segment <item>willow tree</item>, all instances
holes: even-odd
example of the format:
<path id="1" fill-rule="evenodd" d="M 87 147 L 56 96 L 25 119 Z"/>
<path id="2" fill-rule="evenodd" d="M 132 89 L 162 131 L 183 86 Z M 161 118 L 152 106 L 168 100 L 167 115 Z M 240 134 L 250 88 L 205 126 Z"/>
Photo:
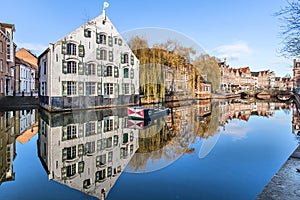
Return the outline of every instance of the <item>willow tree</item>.
<path id="1" fill-rule="evenodd" d="M 194 67 L 198 70 L 199 70 L 201 75 L 204 76 L 205 79 L 211 82 L 212 86 L 212 91 L 215 91 L 219 89 L 220 87 L 220 77 L 219 66 L 215 58 L 216 57 L 212 57 L 207 54 L 203 54 L 199 56 L 195 58 L 195 59 L 193 62 Z"/>
<path id="2" fill-rule="evenodd" d="M 132 49 L 134 53 L 140 61 L 140 83 L 142 92 L 149 101 L 152 98 L 156 99 L 160 99 L 165 98 L 165 74 L 167 69 L 172 71 L 174 75 L 173 78 L 175 78 L 175 75 L 187 69 L 191 68 L 190 59 L 191 61 L 191 55 L 195 54 L 195 50 L 191 48 L 182 46 L 179 42 L 172 40 L 168 40 L 164 43 L 159 44 L 155 44 L 152 48 L 149 48 L 148 41 L 144 38 L 139 36 L 135 36 L 129 41 L 129 45 Z M 189 82 L 194 80 L 193 73 L 190 73 L 191 77 Z M 174 79 L 172 84 L 174 86 Z M 194 88 L 193 86 L 190 87 Z"/>

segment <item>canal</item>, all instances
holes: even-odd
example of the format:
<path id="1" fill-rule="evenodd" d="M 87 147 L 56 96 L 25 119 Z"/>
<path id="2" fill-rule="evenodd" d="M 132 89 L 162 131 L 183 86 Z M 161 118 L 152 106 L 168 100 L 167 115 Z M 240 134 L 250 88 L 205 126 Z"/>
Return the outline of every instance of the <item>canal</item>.
<path id="1" fill-rule="evenodd" d="M 28 110 L 6 111 L 1 112 L 0 119 L 1 132 L 0 139 L 0 199 L 108 199 L 241 199 L 254 199 L 280 168 L 298 145 L 296 133 L 298 126 L 298 115 L 292 103 L 288 103 L 264 101 L 246 101 L 238 99 L 231 100 L 208 100 L 175 102 L 163 105 L 169 108 L 171 114 L 146 121 L 128 119 L 127 108 L 96 110 L 77 111 L 66 113 L 49 113 L 43 110 Z M 148 107 L 158 107 L 161 105 L 151 105 Z"/>

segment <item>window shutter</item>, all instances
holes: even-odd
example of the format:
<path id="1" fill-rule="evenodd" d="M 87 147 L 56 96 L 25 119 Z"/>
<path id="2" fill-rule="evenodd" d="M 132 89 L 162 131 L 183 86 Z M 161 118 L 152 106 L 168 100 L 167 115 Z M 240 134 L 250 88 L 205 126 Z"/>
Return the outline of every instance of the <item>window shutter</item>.
<path id="1" fill-rule="evenodd" d="M 108 44 L 111 48 L 113 45 L 112 37 L 110 36 L 108 36 Z"/>
<path id="2" fill-rule="evenodd" d="M 112 62 L 113 62 L 113 52 L 111 51 L 109 51 L 109 61 Z"/>
<path id="3" fill-rule="evenodd" d="M 114 85 L 114 93 L 115 95 L 113 96 L 118 97 L 119 91 L 119 86 L 116 82 Z"/>
<path id="4" fill-rule="evenodd" d="M 78 82 L 78 94 L 81 96 L 85 95 L 84 94 L 84 83 L 82 82 Z"/>
<path id="5" fill-rule="evenodd" d="M 121 53 L 121 64 L 124 64 L 124 55 L 125 54 Z"/>
<path id="6" fill-rule="evenodd" d="M 98 121 L 97 124 L 97 132 L 98 134 L 102 133 L 102 121 Z M 99 83 L 98 84 L 99 86 Z M 100 82 L 100 84 L 101 84 L 101 83 Z"/>
<path id="7" fill-rule="evenodd" d="M 90 64 L 85 64 L 85 68 L 84 72 L 85 70 L 85 75 L 89 75 L 89 68 L 92 67 L 88 65 Z"/>
<path id="8" fill-rule="evenodd" d="M 79 62 L 78 65 L 78 74 L 80 75 L 84 75 L 84 63 L 83 62 Z"/>
<path id="9" fill-rule="evenodd" d="M 118 45 L 120 45 L 121 47 L 122 43 L 122 39 L 118 39 Z"/>
<path id="10" fill-rule="evenodd" d="M 99 60 L 100 60 L 100 49 L 98 47 L 96 50 L 96 59 Z"/>
<path id="11" fill-rule="evenodd" d="M 83 124 L 78 124 L 78 136 L 79 138 L 83 137 Z"/>
<path id="12" fill-rule="evenodd" d="M 122 83 L 122 93 L 124 96 L 125 92 L 125 83 Z"/>
<path id="13" fill-rule="evenodd" d="M 66 170 L 67 172 L 66 167 L 62 167 L 64 168 L 61 168 L 61 176 L 62 178 L 66 178 Z"/>
<path id="14" fill-rule="evenodd" d="M 114 77 L 117 78 L 119 77 L 119 71 L 117 66 L 114 66 Z"/>
<path id="15" fill-rule="evenodd" d="M 130 72 L 130 78 L 133 79 L 134 79 L 134 69 L 131 69 Z"/>
<path id="16" fill-rule="evenodd" d="M 84 145 L 83 144 L 79 144 L 78 147 L 78 156 L 83 156 L 83 155 L 84 151 L 83 153 L 84 149 Z"/>
<path id="17" fill-rule="evenodd" d="M 66 41 L 62 41 L 61 49 L 61 53 L 65 55 L 67 54 L 67 42 Z"/>
<path id="18" fill-rule="evenodd" d="M 67 62 L 64 60 L 62 60 L 62 70 L 63 74 L 67 74 Z"/>
<path id="19" fill-rule="evenodd" d="M 82 161 L 78 163 L 78 173 L 83 173 L 84 171 L 84 161 Z"/>
<path id="20" fill-rule="evenodd" d="M 67 149 L 65 148 L 63 149 L 62 150 L 62 161 L 68 160 L 67 159 Z"/>
<path id="21" fill-rule="evenodd" d="M 68 140 L 67 139 L 67 127 L 62 127 L 62 141 Z"/>
<path id="22" fill-rule="evenodd" d="M 88 29 L 84 29 L 84 35 L 85 37 L 89 37 L 88 33 Z"/>
<path id="23" fill-rule="evenodd" d="M 135 88 L 134 84 L 131 84 L 131 94 L 135 94 Z"/>
<path id="24" fill-rule="evenodd" d="M 100 44 L 100 33 L 96 33 L 96 43 L 99 44 Z"/>
<path id="25" fill-rule="evenodd" d="M 78 46 L 79 50 L 79 57 L 84 57 L 85 55 L 85 50 L 83 45 L 80 45 Z"/>
<path id="26" fill-rule="evenodd" d="M 102 66 L 103 65 L 99 64 L 97 66 L 97 75 L 99 76 L 103 76 L 102 71 Z"/>
<path id="27" fill-rule="evenodd" d="M 102 83 L 97 83 L 97 90 L 98 96 L 102 95 Z"/>
<path id="28" fill-rule="evenodd" d="M 134 65 L 134 57 L 135 56 L 131 55 L 131 65 Z"/>
<path id="29" fill-rule="evenodd" d="M 62 96 L 67 96 L 67 82 L 66 81 L 62 81 Z"/>

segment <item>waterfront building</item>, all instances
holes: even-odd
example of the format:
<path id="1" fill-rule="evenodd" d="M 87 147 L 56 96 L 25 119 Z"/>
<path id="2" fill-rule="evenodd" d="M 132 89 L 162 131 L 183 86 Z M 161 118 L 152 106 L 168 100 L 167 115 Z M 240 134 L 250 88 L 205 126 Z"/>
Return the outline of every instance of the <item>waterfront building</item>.
<path id="1" fill-rule="evenodd" d="M 0 112 L 0 186 L 2 182 L 13 181 L 15 178 L 15 174 L 13 170 L 13 159 L 14 161 L 16 155 L 15 138 L 15 126 L 14 128 L 15 120 L 14 113 L 13 111 L 9 111 L 7 112 Z"/>
<path id="2" fill-rule="evenodd" d="M 295 92 L 299 94 L 300 92 L 300 61 L 295 59 L 294 58 L 293 65 L 293 87 L 295 91 Z"/>
<path id="3" fill-rule="evenodd" d="M 15 55 L 15 50 L 16 46 L 13 41 L 13 34 L 15 31 L 15 27 L 13 24 L 1 23 L 0 21 L 0 96 L 12 96 L 14 88 L 13 87 L 14 77 Z"/>
<path id="4" fill-rule="evenodd" d="M 35 90 L 35 76 L 36 71 L 34 66 L 31 64 L 21 59 L 17 56 L 16 55 L 16 59 L 15 64 L 16 62 L 14 77 L 15 77 L 14 80 L 15 95 L 20 96 L 20 95 L 25 96 L 33 95 L 33 93 Z"/>
<path id="5" fill-rule="evenodd" d="M 128 105 L 137 104 L 139 100 L 139 61 L 109 19 L 105 14 L 105 9 L 103 13 L 94 19 L 84 24 L 77 29 L 56 42 L 49 44 L 49 47 L 38 57 L 39 75 L 39 90 L 40 106 L 50 111 L 57 110 L 66 110 L 82 108 L 95 108 L 104 106 L 108 107 L 120 105 Z"/>
<path id="6" fill-rule="evenodd" d="M 38 73 L 38 60 L 35 54 L 34 55 L 31 51 L 24 48 L 20 48 L 16 53 L 16 58 L 18 58 L 30 64 L 30 65 L 34 70 L 34 77 L 33 75 L 34 81 L 34 92 L 37 93 L 38 91 L 39 86 Z"/>
<path id="7" fill-rule="evenodd" d="M 52 114 L 48 112 L 41 111 L 39 120 L 38 155 L 48 174 L 49 180 L 53 180 L 70 187 L 101 199 L 105 199 L 111 189 L 135 153 L 138 148 L 138 143 L 139 129 L 129 129 L 127 125 L 128 118 L 126 108 L 112 110 L 93 110 L 69 113 L 56 114 Z"/>

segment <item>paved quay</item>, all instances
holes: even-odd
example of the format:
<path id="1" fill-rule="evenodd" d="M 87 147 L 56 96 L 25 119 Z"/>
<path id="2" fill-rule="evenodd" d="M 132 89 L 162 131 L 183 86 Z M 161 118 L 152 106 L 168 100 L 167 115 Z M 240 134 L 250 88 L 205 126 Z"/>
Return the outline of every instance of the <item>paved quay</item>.
<path id="1" fill-rule="evenodd" d="M 23 96 L 25 97 L 19 96 L 9 96 L 5 97 L 0 97 L 0 111 L 18 110 L 31 109 L 35 109 L 39 107 L 39 100 L 37 96 Z"/>
<path id="2" fill-rule="evenodd" d="M 300 172 L 296 172 L 298 168 L 300 171 L 300 146 L 298 146 L 296 150 L 294 152 L 288 159 L 278 172 L 277 172 L 271 180 L 265 187 L 261 193 L 257 196 L 257 200 L 263 200 L 268 199 L 275 200 L 299 200 L 300 198 Z"/>

